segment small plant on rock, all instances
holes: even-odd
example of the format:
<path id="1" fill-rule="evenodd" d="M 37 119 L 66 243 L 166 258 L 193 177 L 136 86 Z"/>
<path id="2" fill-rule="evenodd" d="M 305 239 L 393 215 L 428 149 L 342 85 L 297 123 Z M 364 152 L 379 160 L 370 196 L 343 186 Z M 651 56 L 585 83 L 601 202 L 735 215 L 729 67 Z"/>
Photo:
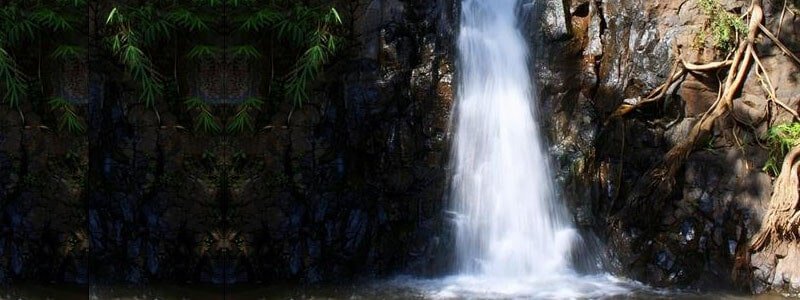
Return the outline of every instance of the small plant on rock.
<path id="1" fill-rule="evenodd" d="M 715 47 L 726 53 L 730 52 L 736 45 L 739 36 L 745 36 L 747 33 L 747 27 L 742 19 L 734 14 L 725 10 L 718 0 L 699 0 L 699 5 L 705 15 L 709 17 L 709 21 L 706 24 L 706 29 L 713 39 Z"/>
<path id="2" fill-rule="evenodd" d="M 769 129 L 767 133 L 767 139 L 769 151 L 769 157 L 763 169 L 765 171 L 775 175 L 779 174 L 782 161 L 789 151 L 794 147 L 800 144 L 800 122 L 796 122 L 794 123 L 788 123 L 775 126 Z"/>

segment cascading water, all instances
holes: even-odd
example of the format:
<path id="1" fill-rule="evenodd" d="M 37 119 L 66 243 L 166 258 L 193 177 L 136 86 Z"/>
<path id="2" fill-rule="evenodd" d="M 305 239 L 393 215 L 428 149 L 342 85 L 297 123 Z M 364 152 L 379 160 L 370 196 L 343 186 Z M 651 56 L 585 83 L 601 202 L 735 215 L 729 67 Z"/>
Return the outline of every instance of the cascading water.
<path id="1" fill-rule="evenodd" d="M 410 286 L 432 298 L 557 298 L 590 298 L 624 294 L 643 289 L 641 285 L 621 280 L 606 274 L 579 274 L 573 266 L 573 257 L 583 257 L 582 267 L 594 256 L 583 249 L 580 236 L 570 222 L 565 209 L 558 201 L 555 185 L 536 119 L 534 89 L 528 67 L 528 46 L 517 26 L 518 0 L 462 0 L 460 33 L 458 39 L 459 85 L 455 110 L 451 187 L 452 213 L 456 227 L 457 275 L 435 280 L 398 280 L 397 285 Z"/>
<path id="2" fill-rule="evenodd" d="M 454 113 L 453 176 L 451 186 L 452 211 L 456 225 L 456 246 L 458 261 L 458 275 L 430 282 L 416 282 L 417 286 L 429 291 L 434 298 L 589 298 L 628 293 L 633 285 L 604 274 L 579 275 L 572 266 L 572 256 L 591 257 L 590 253 L 573 253 L 581 238 L 570 223 L 565 209 L 557 200 L 555 184 L 536 119 L 534 89 L 528 67 L 528 46 L 517 26 L 518 0 L 462 0 L 461 26 L 458 44 L 460 75 L 457 104 Z"/>
<path id="3" fill-rule="evenodd" d="M 461 29 L 458 41 L 460 76 L 455 128 L 453 165 L 454 171 L 451 193 L 457 218 L 457 245 L 459 266 L 462 273 L 487 275 L 495 277 L 528 276 L 558 272 L 568 269 L 572 239 L 576 236 L 556 198 L 552 175 L 537 124 L 531 77 L 528 70 L 528 47 L 516 24 L 517 0 L 464 0 L 462 4 Z"/>

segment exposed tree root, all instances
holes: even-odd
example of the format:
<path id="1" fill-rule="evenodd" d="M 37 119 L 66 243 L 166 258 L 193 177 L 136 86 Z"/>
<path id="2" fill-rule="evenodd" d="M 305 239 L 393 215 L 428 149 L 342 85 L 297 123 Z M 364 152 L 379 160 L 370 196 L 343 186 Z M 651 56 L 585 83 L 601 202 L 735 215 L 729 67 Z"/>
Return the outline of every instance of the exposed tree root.
<path id="1" fill-rule="evenodd" d="M 690 63 L 678 58 L 664 83 L 655 89 L 644 98 L 628 100 L 617 108 L 606 121 L 606 125 L 613 120 L 622 117 L 646 104 L 656 102 L 666 96 L 676 83 L 688 73 L 702 73 L 715 72 L 720 69 L 727 69 L 720 74 L 727 74 L 723 82 L 720 82 L 719 92 L 716 99 L 711 106 L 699 119 L 690 130 L 686 138 L 669 150 L 660 164 L 646 173 L 629 194 L 629 204 L 631 209 L 642 204 L 641 200 L 648 200 L 647 206 L 656 208 L 671 194 L 674 188 L 676 174 L 701 139 L 713 130 L 714 125 L 718 119 L 729 114 L 733 106 L 733 100 L 741 91 L 750 71 L 751 65 L 757 65 L 756 72 L 761 77 L 763 84 L 770 95 L 768 101 L 774 102 L 800 120 L 796 111 L 779 100 L 775 95 L 773 86 L 766 69 L 762 65 L 755 48 L 756 37 L 760 33 L 767 35 L 785 53 L 796 61 L 800 62 L 773 34 L 760 24 L 765 20 L 760 0 L 753 0 L 745 16 L 749 16 L 747 36 L 740 40 L 732 56 L 722 61 L 700 64 Z"/>
<path id="2" fill-rule="evenodd" d="M 759 233 L 754 236 L 751 245 L 751 250 L 757 252 L 762 250 L 769 245 L 785 241 L 800 241 L 800 178 L 798 178 L 798 171 L 800 171 L 800 146 L 796 146 L 786 157 L 783 163 L 781 172 L 775 182 L 767 216 L 762 223 Z"/>
<path id="3" fill-rule="evenodd" d="M 696 64 L 687 62 L 683 60 L 677 60 L 665 82 L 652 91 L 649 95 L 644 98 L 638 98 L 631 102 L 625 102 L 612 113 L 605 123 L 606 126 L 610 121 L 620 118 L 635 110 L 648 104 L 658 101 L 667 95 L 672 86 L 675 84 L 689 72 L 705 72 L 718 69 L 732 65 L 734 61 L 728 60 L 703 64 Z"/>
<path id="4" fill-rule="evenodd" d="M 800 114 L 777 97 L 776 90 L 768 71 L 763 65 L 755 47 L 756 36 L 761 33 L 768 37 L 780 50 L 794 62 L 800 65 L 800 59 L 791 51 L 771 32 L 761 24 L 764 20 L 764 13 L 761 6 L 761 0 L 753 0 L 749 9 L 745 15 L 749 17 L 747 36 L 740 41 L 732 56 L 723 61 L 701 64 L 689 63 L 679 58 L 675 63 L 664 83 L 652 91 L 647 97 L 627 100 L 614 111 L 606 121 L 606 125 L 613 120 L 622 117 L 646 104 L 656 102 L 668 95 L 687 73 L 706 73 L 725 68 L 728 72 L 719 72 L 727 75 L 720 85 L 717 98 L 710 107 L 691 128 L 686 138 L 669 150 L 660 164 L 644 175 L 629 194 L 627 205 L 619 215 L 645 219 L 649 217 L 624 212 L 631 209 L 638 211 L 646 207 L 650 209 L 657 210 L 665 204 L 665 200 L 673 193 L 676 175 L 700 140 L 712 131 L 716 122 L 731 112 L 734 99 L 741 91 L 753 65 L 755 74 L 768 96 L 767 101 L 775 104 L 793 116 L 796 120 L 800 120 Z M 736 255 L 736 264 L 735 271 L 748 276 L 752 276 L 750 255 L 759 253 L 772 255 L 773 249 L 787 242 L 800 244 L 800 145 L 793 148 L 785 158 L 780 175 L 775 181 L 767 215 L 763 220 L 760 231 L 752 238 L 749 247 L 743 247 Z M 734 130 L 733 135 L 736 142 L 740 143 Z M 786 10 L 785 6 L 781 16 L 781 23 Z M 734 115 L 736 122 L 744 123 Z M 754 129 L 753 124 L 745 124 Z M 740 274 L 733 274 L 738 278 Z M 616 215 L 613 219 L 619 220 Z"/>
<path id="5" fill-rule="evenodd" d="M 762 79 L 762 84 L 769 95 L 768 101 L 773 102 L 794 116 L 795 119 L 800 120 L 800 115 L 798 115 L 797 111 L 791 108 L 777 98 L 777 94 L 768 72 L 761 62 L 760 58 L 758 56 L 755 51 L 752 53 L 754 61 L 757 63 L 758 68 L 757 73 L 760 79 Z"/>
<path id="6" fill-rule="evenodd" d="M 785 54 L 791 58 L 798 64 L 800 64 L 800 58 L 799 58 L 795 55 L 769 30 L 765 27 L 759 23 L 758 27 L 759 25 L 760 30 L 772 40 L 784 53 Z"/>
<path id="7" fill-rule="evenodd" d="M 662 165 L 653 170 L 654 178 L 669 182 L 671 187 L 675 175 L 697 143 L 704 135 L 713 129 L 714 122 L 720 117 L 726 114 L 733 105 L 733 99 L 740 90 L 747 75 L 753 55 L 755 38 L 758 31 L 758 27 L 763 19 L 763 12 L 758 1 L 754 1 L 750 13 L 749 29 L 747 38 L 741 41 L 735 53 L 726 82 L 722 88 L 723 93 L 693 127 L 686 139 L 671 149 L 666 155 Z"/>

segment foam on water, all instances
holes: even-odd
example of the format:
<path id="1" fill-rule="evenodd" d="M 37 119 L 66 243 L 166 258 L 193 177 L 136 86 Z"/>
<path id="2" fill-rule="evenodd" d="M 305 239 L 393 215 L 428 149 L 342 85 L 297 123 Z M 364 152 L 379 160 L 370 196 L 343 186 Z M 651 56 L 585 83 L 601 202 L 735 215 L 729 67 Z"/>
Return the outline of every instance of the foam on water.
<path id="1" fill-rule="evenodd" d="M 622 280 L 608 275 L 581 276 L 576 274 L 567 274 L 563 273 L 550 276 L 507 277 L 495 277 L 464 275 L 453 276 L 441 279 L 431 280 L 401 278 L 389 283 L 384 283 L 382 287 L 392 286 L 416 291 L 415 296 L 428 299 L 572 299 L 602 298 L 616 296 L 637 296 L 648 295 L 655 296 L 664 294 L 658 291 L 652 290 L 638 282 Z"/>

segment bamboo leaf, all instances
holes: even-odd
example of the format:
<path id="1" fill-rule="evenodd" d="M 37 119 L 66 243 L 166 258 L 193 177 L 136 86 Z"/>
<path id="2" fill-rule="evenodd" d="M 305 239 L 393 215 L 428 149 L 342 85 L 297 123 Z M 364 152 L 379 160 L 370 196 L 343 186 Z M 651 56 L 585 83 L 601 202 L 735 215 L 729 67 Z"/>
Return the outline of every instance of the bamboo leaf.
<path id="1" fill-rule="evenodd" d="M 51 57 L 62 60 L 76 59 L 82 57 L 87 53 L 87 49 L 83 47 L 75 45 L 58 45 L 51 55 Z"/>
<path id="2" fill-rule="evenodd" d="M 121 16 L 118 12 L 118 8 L 114 6 L 107 17 L 106 24 L 110 24 L 114 23 L 121 22 Z"/>
<path id="3" fill-rule="evenodd" d="M 195 59 L 212 58 L 216 56 L 221 50 L 220 48 L 214 46 L 206 45 L 196 45 L 187 53 L 187 57 L 191 59 Z"/>
<path id="4" fill-rule="evenodd" d="M 256 59 L 261 56 L 260 52 L 252 45 L 241 45 L 239 46 L 235 46 L 231 48 L 231 53 L 232 57 L 236 58 L 247 59 Z"/>

